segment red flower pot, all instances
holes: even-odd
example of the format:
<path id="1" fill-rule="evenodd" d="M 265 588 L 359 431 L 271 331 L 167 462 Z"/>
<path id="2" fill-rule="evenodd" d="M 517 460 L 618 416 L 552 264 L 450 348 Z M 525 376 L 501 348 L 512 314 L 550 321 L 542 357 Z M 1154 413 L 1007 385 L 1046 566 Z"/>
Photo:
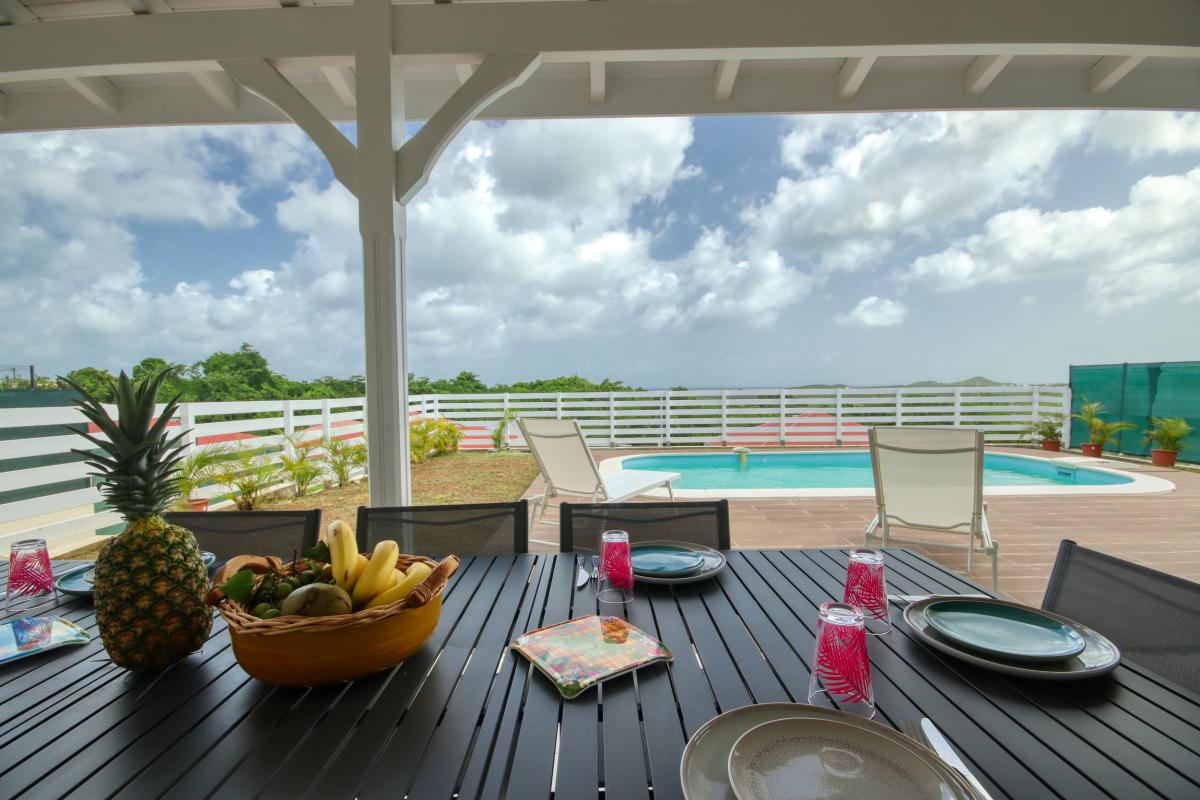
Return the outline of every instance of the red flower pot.
<path id="1" fill-rule="evenodd" d="M 1084 456 L 1100 458 L 1102 454 L 1102 447 L 1099 445 L 1091 443 L 1087 443 L 1080 445 Z"/>
<path id="2" fill-rule="evenodd" d="M 1178 452 L 1170 450 L 1152 449 L 1151 456 L 1151 461 L 1154 466 L 1167 467 L 1174 467 L 1176 463 Z"/>
<path id="3" fill-rule="evenodd" d="M 201 512 L 206 511 L 209 503 L 209 500 L 205 498 L 201 498 L 197 499 L 188 499 L 187 502 L 188 510 L 196 512 Z"/>
<path id="4" fill-rule="evenodd" d="M 1042 439 L 1041 442 L 1041 447 L 1044 451 L 1059 452 L 1061 448 L 1061 442 L 1057 440 Z"/>

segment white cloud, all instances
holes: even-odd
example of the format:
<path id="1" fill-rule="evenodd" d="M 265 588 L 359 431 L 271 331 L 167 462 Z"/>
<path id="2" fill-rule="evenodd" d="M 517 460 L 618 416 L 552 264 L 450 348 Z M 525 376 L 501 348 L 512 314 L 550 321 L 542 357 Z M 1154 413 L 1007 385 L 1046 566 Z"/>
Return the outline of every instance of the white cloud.
<path id="1" fill-rule="evenodd" d="M 862 299 L 849 313 L 836 315 L 834 319 L 837 324 L 846 325 L 854 325 L 866 327 L 887 327 L 902 324 L 907 314 L 907 307 L 900 302 L 876 296 L 870 296 Z"/>
<path id="2" fill-rule="evenodd" d="M 1086 285 L 1091 302 L 1098 311 L 1107 312 L 1165 298 L 1200 302 L 1200 192 L 1200 166 L 1183 175 L 1145 177 L 1131 188 L 1127 205 L 1113 210 L 1100 207 L 1066 211 L 1044 211 L 1028 207 L 1002 212 L 989 219 L 980 233 L 969 237 L 938 253 L 915 259 L 907 276 L 908 280 L 924 281 L 943 291 L 961 290 L 981 285 L 1028 281 L 1057 274 L 1078 276 Z"/>
<path id="3" fill-rule="evenodd" d="M 1100 116 L 1091 135 L 1091 143 L 1094 147 L 1125 151 L 1138 159 L 1160 154 L 1174 155 L 1200 151 L 1200 113 L 1174 113 L 1166 112 L 1150 113 L 1139 111 L 1109 111 Z"/>

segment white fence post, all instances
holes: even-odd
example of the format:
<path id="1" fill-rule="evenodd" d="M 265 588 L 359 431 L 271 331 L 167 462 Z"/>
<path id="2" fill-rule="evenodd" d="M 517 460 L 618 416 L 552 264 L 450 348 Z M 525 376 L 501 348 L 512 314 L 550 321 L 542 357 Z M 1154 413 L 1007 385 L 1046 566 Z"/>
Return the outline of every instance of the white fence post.
<path id="1" fill-rule="evenodd" d="M 617 443 L 616 440 L 616 394 L 610 391 L 609 396 L 609 441 L 610 447 L 615 447 Z"/>
<path id="2" fill-rule="evenodd" d="M 1065 449 L 1070 447 L 1072 428 L 1072 418 L 1071 414 L 1072 404 L 1072 389 L 1068 386 L 1063 388 L 1063 404 L 1062 412 L 1063 419 L 1062 432 L 1063 440 L 1062 445 Z"/>
<path id="3" fill-rule="evenodd" d="M 187 447 L 186 454 L 190 455 L 197 448 L 197 437 L 195 431 L 195 419 L 190 403 L 183 403 L 179 405 L 178 410 L 181 427 L 186 433 L 184 437 L 184 443 Z"/>
<path id="4" fill-rule="evenodd" d="M 954 427 L 961 427 L 961 388 L 957 387 L 954 390 L 954 419 L 953 423 Z"/>
<path id="5" fill-rule="evenodd" d="M 902 426 L 903 422 L 902 402 L 903 390 L 898 387 L 895 392 L 896 401 L 895 408 L 895 424 L 897 427 Z"/>
<path id="6" fill-rule="evenodd" d="M 662 444 L 670 446 L 672 428 L 671 423 L 671 416 L 672 412 L 671 403 L 671 393 L 669 390 L 662 393 L 662 407 L 664 423 L 663 437 Z"/>
<path id="7" fill-rule="evenodd" d="M 284 437 L 284 448 L 285 452 L 288 457 L 294 457 L 296 453 L 292 438 L 294 433 L 294 413 L 291 400 L 283 400 Z"/>
<path id="8" fill-rule="evenodd" d="M 786 389 L 781 386 L 779 394 L 779 426 L 780 442 L 781 446 L 786 446 L 787 442 L 786 427 Z"/>
<path id="9" fill-rule="evenodd" d="M 556 419 L 562 419 L 562 403 L 563 397 L 561 393 L 557 393 L 556 396 Z"/>
<path id="10" fill-rule="evenodd" d="M 322 438 L 332 438 L 332 430 L 330 404 L 328 399 L 321 400 L 321 420 Z"/>
<path id="11" fill-rule="evenodd" d="M 842 446 L 843 442 L 843 434 L 842 430 L 843 418 L 843 396 L 841 387 L 835 390 L 835 442 L 837 446 Z"/>
<path id="12" fill-rule="evenodd" d="M 727 410 L 728 390 L 723 389 L 721 392 L 721 406 L 720 411 L 721 433 L 721 438 L 722 446 L 728 446 L 728 421 Z"/>

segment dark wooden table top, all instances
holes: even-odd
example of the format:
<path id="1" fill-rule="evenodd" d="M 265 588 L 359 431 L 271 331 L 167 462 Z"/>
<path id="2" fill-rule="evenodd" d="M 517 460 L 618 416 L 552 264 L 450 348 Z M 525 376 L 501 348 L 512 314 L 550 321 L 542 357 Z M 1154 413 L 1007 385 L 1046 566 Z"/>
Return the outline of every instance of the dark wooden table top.
<path id="1" fill-rule="evenodd" d="M 595 612 L 594 585 L 575 590 L 575 560 L 554 554 L 467 558 L 448 588 L 440 623 L 428 644 L 406 663 L 365 681 L 309 690 L 273 688 L 251 679 L 237 666 L 221 619 L 204 649 L 161 675 L 133 676 L 108 663 L 98 640 L 0 667 L 0 798 L 204 797 L 445 798 L 679 798 L 679 757 L 690 734 L 718 713 L 755 702 L 805 701 L 817 605 L 841 594 L 847 559 L 843 550 L 731 551 L 728 567 L 717 579 L 674 589 L 641 585 L 627 616 L 674 650 L 674 664 L 651 666 L 566 702 L 506 644 L 523 631 Z M 893 606 L 894 632 L 869 641 L 879 720 L 898 726 L 930 716 L 996 798 L 1200 798 L 1200 702 L 1174 692 L 1135 667 L 1123 666 L 1107 677 L 1067 684 L 1026 681 L 980 670 L 923 647 L 912 637 Z M 911 551 L 888 549 L 889 591 L 905 594 L 981 591 L 978 587 Z M 38 610 L 60 615 L 96 633 L 90 602 L 72 600 Z"/>

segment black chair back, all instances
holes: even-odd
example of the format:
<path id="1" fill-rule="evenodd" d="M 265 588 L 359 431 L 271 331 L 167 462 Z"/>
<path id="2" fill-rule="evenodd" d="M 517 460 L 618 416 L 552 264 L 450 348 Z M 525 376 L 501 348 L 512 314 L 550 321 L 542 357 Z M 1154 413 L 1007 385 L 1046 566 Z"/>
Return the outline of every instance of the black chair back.
<path id="1" fill-rule="evenodd" d="M 1062 540 L 1043 602 L 1042 608 L 1075 620 L 1094 629 L 1110 639 L 1121 649 L 1122 657 L 1194 693 L 1200 693 L 1200 585 L 1180 578 L 1079 546 L 1072 540 Z"/>
<path id="2" fill-rule="evenodd" d="M 218 564 L 238 555 L 276 556 L 287 561 L 318 542 L 321 516 L 321 509 L 287 511 L 233 511 L 169 512 L 164 515 L 169 523 L 186 528 L 194 534 L 202 550 L 215 553 Z"/>
<path id="3" fill-rule="evenodd" d="M 728 500 L 709 501 L 587 504 L 561 503 L 560 508 L 560 550 L 564 552 L 599 552 L 603 531 L 622 530 L 628 532 L 632 544 L 641 541 L 668 540 L 702 545 L 719 550 L 730 550 L 730 534 Z"/>
<path id="4" fill-rule="evenodd" d="M 464 555 L 528 553 L 528 500 L 508 503 L 471 504 L 377 508 L 359 506 L 356 533 L 360 551 L 370 552 L 379 541 L 390 539 L 397 541 L 403 553 L 439 558 L 449 554 Z"/>

